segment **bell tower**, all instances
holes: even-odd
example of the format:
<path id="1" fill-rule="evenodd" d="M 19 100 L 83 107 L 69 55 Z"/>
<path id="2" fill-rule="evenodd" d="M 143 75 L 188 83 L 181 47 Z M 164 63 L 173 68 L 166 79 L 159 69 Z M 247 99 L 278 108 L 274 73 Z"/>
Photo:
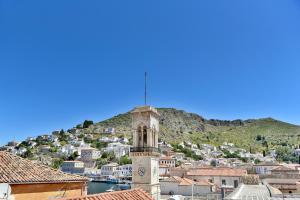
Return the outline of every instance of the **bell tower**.
<path id="1" fill-rule="evenodd" d="M 151 195 L 156 200 L 160 200 L 159 170 L 159 158 L 160 154 L 158 150 L 159 115 L 158 111 L 154 108 L 150 106 L 143 106 L 141 107 L 135 107 L 132 112 L 131 110 L 132 120 L 133 142 L 133 146 L 130 150 L 130 156 L 132 160 L 133 171 L 132 178 L 132 188 L 142 188 Z"/>

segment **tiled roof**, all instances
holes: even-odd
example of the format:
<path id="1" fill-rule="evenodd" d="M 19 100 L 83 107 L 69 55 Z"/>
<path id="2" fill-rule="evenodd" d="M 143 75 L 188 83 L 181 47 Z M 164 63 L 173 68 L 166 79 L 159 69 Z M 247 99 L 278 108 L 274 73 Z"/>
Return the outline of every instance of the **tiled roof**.
<path id="1" fill-rule="evenodd" d="M 175 160 L 175 158 L 168 156 L 164 156 L 166 157 L 160 157 L 160 160 Z"/>
<path id="2" fill-rule="evenodd" d="M 279 166 L 271 170 L 272 172 L 277 171 L 299 171 L 294 168 L 295 169 L 293 169 L 289 167 L 285 166 Z"/>
<path id="3" fill-rule="evenodd" d="M 194 176 L 231 176 L 233 177 L 246 175 L 247 173 L 248 172 L 244 169 L 225 168 L 224 168 L 203 168 L 199 169 L 190 169 L 187 173 L 187 175 Z"/>
<path id="4" fill-rule="evenodd" d="M 260 163 L 253 166 L 279 166 L 279 164 L 278 163 L 270 162 L 264 162 Z"/>
<path id="5" fill-rule="evenodd" d="M 169 168 L 169 166 L 165 164 L 159 164 L 159 168 Z"/>
<path id="6" fill-rule="evenodd" d="M 86 178 L 81 176 L 68 174 L 62 172 L 43 165 L 41 164 L 37 164 L 32 161 L 25 159 L 7 152 L 0 151 L 0 183 L 18 184 L 39 183 L 52 183 L 75 182 L 86 182 L 89 180 Z"/>
<path id="7" fill-rule="evenodd" d="M 207 186 L 211 186 L 214 185 L 207 180 L 204 180 L 194 181 L 190 179 L 186 178 L 182 178 L 177 176 L 173 176 L 169 178 L 161 181 L 162 182 L 173 182 L 177 183 L 182 186 L 186 186 L 194 184 L 195 185 Z"/>
<path id="8" fill-rule="evenodd" d="M 147 193 L 144 190 L 140 189 L 131 189 L 133 190 L 128 190 L 112 192 L 96 194 L 94 195 L 90 195 L 78 197 L 75 197 L 58 199 L 56 200 L 153 200 L 153 198 Z"/>

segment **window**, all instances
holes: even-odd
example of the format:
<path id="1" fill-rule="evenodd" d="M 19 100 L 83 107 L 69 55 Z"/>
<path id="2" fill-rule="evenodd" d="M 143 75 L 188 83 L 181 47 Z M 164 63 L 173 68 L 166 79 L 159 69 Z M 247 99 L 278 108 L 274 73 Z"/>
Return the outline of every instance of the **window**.
<path id="1" fill-rule="evenodd" d="M 222 185 L 226 185 L 226 180 L 224 179 L 222 179 Z"/>

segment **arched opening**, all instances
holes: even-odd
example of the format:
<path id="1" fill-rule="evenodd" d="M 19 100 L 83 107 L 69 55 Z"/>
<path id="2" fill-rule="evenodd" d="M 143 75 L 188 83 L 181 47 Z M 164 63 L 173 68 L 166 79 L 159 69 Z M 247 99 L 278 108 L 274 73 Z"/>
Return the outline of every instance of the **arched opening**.
<path id="1" fill-rule="evenodd" d="M 143 147 L 147 147 L 147 128 L 145 125 L 143 128 Z"/>
<path id="2" fill-rule="evenodd" d="M 138 135 L 137 140 L 138 147 L 142 147 L 143 146 L 142 139 L 142 128 L 143 127 L 139 126 L 137 132 Z"/>

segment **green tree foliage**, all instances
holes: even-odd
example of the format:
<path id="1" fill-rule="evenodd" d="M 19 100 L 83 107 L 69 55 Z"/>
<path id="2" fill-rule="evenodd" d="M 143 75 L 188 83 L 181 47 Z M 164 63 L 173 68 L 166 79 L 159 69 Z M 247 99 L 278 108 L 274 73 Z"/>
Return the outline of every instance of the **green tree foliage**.
<path id="1" fill-rule="evenodd" d="M 257 135 L 256 137 L 256 141 L 261 141 L 262 140 L 262 136 L 261 135 Z"/>
<path id="2" fill-rule="evenodd" d="M 182 147 L 181 145 L 177 144 L 172 144 L 173 149 L 177 152 L 181 152 L 185 154 L 186 157 L 189 157 L 195 160 L 200 160 L 204 159 L 199 155 L 196 155 L 191 149 Z"/>
<path id="3" fill-rule="evenodd" d="M 57 158 L 53 159 L 52 163 L 52 167 L 56 169 L 58 169 L 64 161 L 64 158 Z"/>
<path id="4" fill-rule="evenodd" d="M 21 157 L 30 159 L 34 157 L 34 155 L 31 149 L 29 148 L 27 148 L 27 151 L 22 155 L 21 156 Z"/>
<path id="5" fill-rule="evenodd" d="M 101 158 L 105 159 L 109 162 L 116 162 L 117 161 L 115 156 L 114 152 L 104 152 L 101 157 Z"/>
<path id="6" fill-rule="evenodd" d="M 107 143 L 105 142 L 96 141 L 92 141 L 91 147 L 96 148 L 100 150 L 103 148 L 107 147 Z"/>
<path id="7" fill-rule="evenodd" d="M 211 166 L 216 167 L 217 165 L 217 164 L 216 160 L 212 160 L 210 163 Z"/>
<path id="8" fill-rule="evenodd" d="M 261 161 L 257 159 L 255 159 L 254 162 L 255 164 L 259 164 Z"/>
<path id="9" fill-rule="evenodd" d="M 54 153 L 58 151 L 58 148 L 56 147 L 51 147 L 50 152 Z"/>
<path id="10" fill-rule="evenodd" d="M 294 155 L 291 148 L 289 147 L 283 146 L 276 148 L 276 152 L 277 156 L 276 159 L 280 161 L 296 163 L 298 162 L 298 158 Z"/>
<path id="11" fill-rule="evenodd" d="M 83 128 L 87 128 L 91 125 L 93 125 L 93 121 L 89 120 L 85 120 L 83 124 Z"/>
<path id="12" fill-rule="evenodd" d="M 68 160 L 73 161 L 79 156 L 78 152 L 76 151 L 68 157 Z"/>
<path id="13" fill-rule="evenodd" d="M 63 142 L 68 143 L 68 136 L 62 128 L 58 135 L 58 138 L 60 142 L 65 141 Z"/>
<path id="14" fill-rule="evenodd" d="M 84 138 L 84 142 L 86 143 L 90 143 L 88 144 L 93 143 L 93 140 L 91 138 L 85 137 Z"/>
<path id="15" fill-rule="evenodd" d="M 123 155 L 120 159 L 119 164 L 122 165 L 128 164 L 132 164 L 132 160 L 126 155 L 124 157 Z"/>

